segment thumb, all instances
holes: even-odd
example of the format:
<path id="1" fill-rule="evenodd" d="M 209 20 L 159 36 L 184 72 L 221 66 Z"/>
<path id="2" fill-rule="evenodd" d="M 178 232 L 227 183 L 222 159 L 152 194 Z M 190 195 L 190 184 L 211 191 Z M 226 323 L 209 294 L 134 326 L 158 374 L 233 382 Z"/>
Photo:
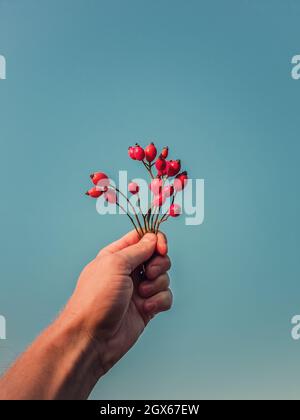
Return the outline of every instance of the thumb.
<path id="1" fill-rule="evenodd" d="M 123 256 L 128 262 L 130 268 L 130 272 L 134 271 L 137 267 L 152 257 L 156 249 L 157 241 L 157 236 L 152 233 L 147 233 L 138 243 L 130 246 L 118 252 L 118 254 Z"/>

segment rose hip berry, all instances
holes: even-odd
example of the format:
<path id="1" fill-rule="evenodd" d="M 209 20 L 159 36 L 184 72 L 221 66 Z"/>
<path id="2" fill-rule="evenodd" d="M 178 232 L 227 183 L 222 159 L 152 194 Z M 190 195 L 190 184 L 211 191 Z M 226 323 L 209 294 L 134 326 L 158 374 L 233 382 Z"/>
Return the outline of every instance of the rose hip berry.
<path id="1" fill-rule="evenodd" d="M 165 159 L 167 159 L 169 153 L 169 149 L 168 147 L 164 147 L 162 151 L 161 156 Z"/>
<path id="2" fill-rule="evenodd" d="M 145 158 L 145 152 L 143 148 L 141 146 L 137 145 L 134 148 L 134 155 L 136 160 L 141 161 Z"/>
<path id="3" fill-rule="evenodd" d="M 106 201 L 110 203 L 111 204 L 115 204 L 117 201 L 117 195 L 115 191 L 111 189 L 110 189 L 106 192 L 105 192 L 104 196 Z"/>
<path id="4" fill-rule="evenodd" d="M 157 150 L 153 142 L 146 147 L 144 151 L 145 153 L 146 160 L 150 163 L 155 159 L 157 154 Z"/>
<path id="5" fill-rule="evenodd" d="M 93 183 L 101 189 L 104 189 L 108 187 L 110 183 L 110 181 L 108 177 L 105 173 L 101 172 L 97 172 L 89 176 L 91 178 Z"/>
<path id="6" fill-rule="evenodd" d="M 150 189 L 154 195 L 158 195 L 161 191 L 163 183 L 161 179 L 157 178 L 153 179 L 149 186 Z"/>
<path id="7" fill-rule="evenodd" d="M 166 167 L 166 160 L 160 156 L 155 163 L 156 169 L 159 171 L 163 171 Z"/>
<path id="8" fill-rule="evenodd" d="M 135 148 L 131 146 L 131 147 L 128 148 L 128 154 L 131 159 L 136 160 L 135 153 Z"/>
<path id="9" fill-rule="evenodd" d="M 103 192 L 100 188 L 96 187 L 91 188 L 88 192 L 87 190 L 86 194 L 87 195 L 93 198 L 99 198 L 103 193 Z"/>
<path id="10" fill-rule="evenodd" d="M 168 214 L 172 217 L 176 217 L 180 216 L 181 212 L 181 207 L 177 204 L 172 204 L 169 209 Z"/>
<path id="11" fill-rule="evenodd" d="M 156 196 L 155 197 L 153 201 L 153 207 L 160 207 L 165 203 L 166 199 L 166 197 L 162 194 L 160 194 Z"/>
<path id="12" fill-rule="evenodd" d="M 163 188 L 162 193 L 165 197 L 171 197 L 174 193 L 174 189 L 173 185 L 168 185 Z"/>
<path id="13" fill-rule="evenodd" d="M 128 187 L 128 191 L 132 194 L 133 194 L 133 195 L 138 193 L 140 189 L 139 185 L 137 183 L 133 182 L 129 183 Z"/>
<path id="14" fill-rule="evenodd" d="M 177 161 L 171 160 L 170 159 L 168 166 L 168 176 L 172 177 L 178 174 L 181 168 L 181 164 L 180 160 L 175 160 Z"/>
<path id="15" fill-rule="evenodd" d="M 183 172 L 177 175 L 174 181 L 174 187 L 176 191 L 180 191 L 184 189 L 186 186 L 188 182 L 188 176 L 186 171 Z"/>

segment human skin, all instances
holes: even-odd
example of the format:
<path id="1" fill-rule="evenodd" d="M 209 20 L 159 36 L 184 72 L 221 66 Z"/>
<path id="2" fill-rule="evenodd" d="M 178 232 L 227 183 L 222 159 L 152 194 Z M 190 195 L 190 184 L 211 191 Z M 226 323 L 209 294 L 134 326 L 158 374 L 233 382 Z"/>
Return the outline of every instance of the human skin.
<path id="1" fill-rule="evenodd" d="M 170 260 L 167 254 L 167 241 L 163 234 L 146 234 L 140 241 L 136 232 L 131 232 L 119 240 L 104 248 L 94 260 L 86 266 L 80 276 L 75 291 L 59 316 L 37 339 L 0 380 L 0 400 L 21 400 L 86 399 L 99 379 L 133 346 L 151 319 L 157 314 L 170 308 L 172 304 L 172 296 L 169 286 L 170 281 L 167 272 L 170 268 Z M 145 267 L 144 276 L 141 278 L 141 264 Z"/>

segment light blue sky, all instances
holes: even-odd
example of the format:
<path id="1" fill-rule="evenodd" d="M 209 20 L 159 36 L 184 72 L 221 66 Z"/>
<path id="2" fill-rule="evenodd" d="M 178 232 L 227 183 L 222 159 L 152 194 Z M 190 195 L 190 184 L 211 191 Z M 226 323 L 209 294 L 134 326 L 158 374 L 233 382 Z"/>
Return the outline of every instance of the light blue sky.
<path id="1" fill-rule="evenodd" d="M 126 217 L 100 217 L 82 193 L 88 187 L 88 174 L 100 168 L 115 176 L 117 169 L 128 169 L 137 177 L 135 166 L 127 158 L 127 148 L 132 142 L 153 139 L 161 146 L 168 145 L 181 158 L 193 178 L 205 178 L 205 224 L 197 227 L 186 227 L 180 219 L 167 226 L 173 263 L 172 275 L 175 303 L 173 310 L 155 320 L 135 348 L 102 380 L 93 393 L 94 398 L 298 398 L 300 391 L 300 343 L 290 339 L 290 318 L 300 312 L 299 227 L 299 117 L 300 83 L 290 77 L 292 56 L 300 53 L 299 28 L 300 6 L 298 1 L 223 0 L 0 0 L 0 51 L 7 59 L 7 80 L 0 82 L 0 183 L 2 196 L 0 210 L 1 253 L 0 276 L 0 313 L 7 317 L 8 340 L 0 346 L 0 366 L 11 356 L 20 352 L 55 316 L 70 294 L 82 267 L 106 244 L 126 232 L 129 227 Z"/>

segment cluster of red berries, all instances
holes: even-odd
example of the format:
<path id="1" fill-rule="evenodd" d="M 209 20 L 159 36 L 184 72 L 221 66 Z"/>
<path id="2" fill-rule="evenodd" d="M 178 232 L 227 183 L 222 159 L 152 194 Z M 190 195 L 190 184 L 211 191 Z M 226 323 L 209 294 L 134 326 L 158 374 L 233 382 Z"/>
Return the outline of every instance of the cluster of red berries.
<path id="1" fill-rule="evenodd" d="M 137 195 L 138 199 L 138 206 L 143 219 L 142 223 L 134 207 L 125 194 L 121 192 L 118 188 L 111 186 L 108 176 L 102 172 L 98 172 L 91 175 L 91 179 L 95 186 L 89 190 L 86 194 L 94 198 L 98 198 L 103 195 L 107 202 L 117 205 L 124 210 L 118 200 L 118 194 L 124 196 L 132 209 L 135 219 L 126 211 L 127 214 L 140 236 L 147 232 L 158 232 L 160 225 L 170 217 L 178 217 L 181 213 L 181 207 L 174 202 L 177 193 L 183 190 L 187 184 L 188 180 L 188 176 L 186 171 L 181 172 L 181 160 L 167 160 L 169 153 L 168 147 L 164 147 L 157 158 L 158 153 L 154 143 L 150 143 L 147 147 L 143 148 L 138 144 L 128 148 L 128 154 L 131 159 L 141 162 L 149 173 L 151 180 L 149 187 L 153 195 L 152 205 L 144 215 L 141 209 L 139 196 L 140 188 L 138 184 L 134 182 L 130 182 L 128 186 L 128 191 L 133 195 Z M 160 217 L 159 211 L 166 202 L 167 198 L 171 199 L 171 203 L 167 211 Z M 174 178 L 173 183 L 164 184 L 172 178 Z M 156 174 L 153 172 L 155 167 Z"/>

